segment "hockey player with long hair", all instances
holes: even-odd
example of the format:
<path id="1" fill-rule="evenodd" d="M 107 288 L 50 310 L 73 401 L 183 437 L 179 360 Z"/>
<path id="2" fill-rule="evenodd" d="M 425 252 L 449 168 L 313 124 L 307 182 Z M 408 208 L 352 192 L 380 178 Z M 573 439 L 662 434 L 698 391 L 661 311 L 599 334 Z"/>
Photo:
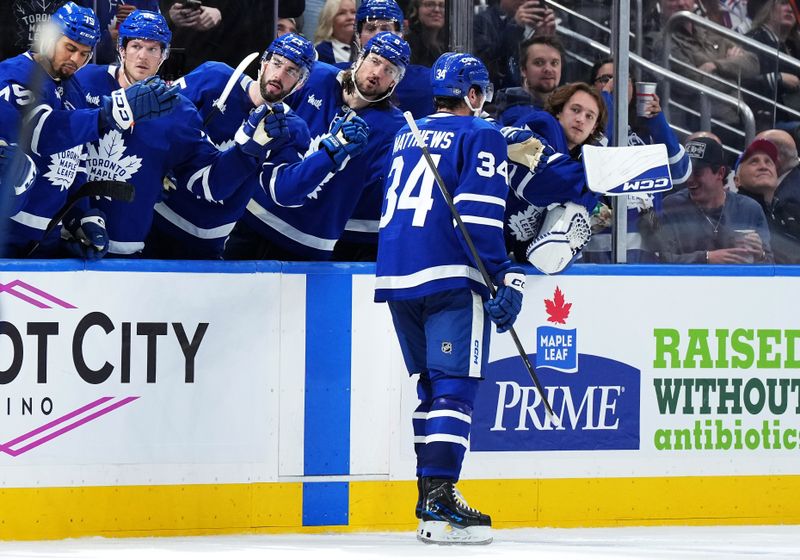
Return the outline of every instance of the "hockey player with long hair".
<path id="1" fill-rule="evenodd" d="M 479 117 L 484 103 L 491 100 L 493 90 L 485 65 L 471 54 L 445 53 L 434 64 L 432 82 L 436 113 L 415 122 L 427 140 L 428 149 L 454 205 L 454 212 L 435 184 L 436 178 L 408 126 L 401 129 L 395 138 L 384 188 L 384 202 L 380 225 L 375 301 L 387 301 L 409 375 L 418 373 L 417 392 L 420 402 L 413 416 L 413 424 L 419 494 L 416 512 L 420 520 L 417 537 L 427 543 L 487 544 L 492 541 L 490 517 L 469 506 L 456 488 L 469 438 L 472 413 L 479 383 L 488 361 L 491 321 L 501 333 L 510 329 L 521 309 L 525 280 L 523 270 L 509 261 L 502 236 L 507 184 L 506 142 L 498 128 Z M 454 224 L 453 213 L 458 212 L 481 262 L 498 288 L 496 297 L 489 299 L 490 293 L 465 235 Z"/>

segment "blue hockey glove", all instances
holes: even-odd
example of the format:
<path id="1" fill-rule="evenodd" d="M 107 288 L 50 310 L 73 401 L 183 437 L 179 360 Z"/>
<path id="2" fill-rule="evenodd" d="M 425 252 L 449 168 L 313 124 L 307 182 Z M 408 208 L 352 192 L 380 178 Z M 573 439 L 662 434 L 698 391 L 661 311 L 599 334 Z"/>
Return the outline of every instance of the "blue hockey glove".
<path id="1" fill-rule="evenodd" d="M 0 139 L 0 186 L 8 185 L 13 186 L 15 195 L 20 195 L 29 189 L 32 185 L 37 175 L 37 171 L 34 162 L 25 154 L 21 153 L 17 145 L 13 144 L 7 144 L 4 140 Z M 11 193 L 9 189 L 4 189 L 5 192 Z"/>
<path id="2" fill-rule="evenodd" d="M 266 105 L 262 105 L 252 112 L 236 133 L 235 140 L 243 152 L 259 159 L 264 159 L 269 151 L 281 148 L 291 140 L 283 104 L 277 103 L 270 108 Z"/>
<path id="3" fill-rule="evenodd" d="M 525 276 L 523 270 L 518 267 L 509 267 L 497 275 L 494 282 L 499 285 L 495 297 L 485 302 L 484 306 L 492 321 L 497 327 L 497 333 L 503 333 L 510 329 L 521 310 L 525 284 Z"/>
<path id="4" fill-rule="evenodd" d="M 93 261 L 101 258 L 109 251 L 109 239 L 105 225 L 105 214 L 97 209 L 91 209 L 87 211 L 74 207 L 67 212 L 63 219 L 61 237 L 65 241 L 68 252 L 75 257 Z"/>
<path id="5" fill-rule="evenodd" d="M 336 169 L 340 169 L 347 157 L 352 157 L 361 153 L 367 144 L 369 131 L 369 127 L 365 121 L 356 115 L 349 118 L 338 118 L 334 120 L 329 135 L 321 139 L 321 144 L 325 149 L 332 160 Z"/>
<path id="6" fill-rule="evenodd" d="M 172 112 L 178 103 L 178 86 L 168 87 L 164 81 L 154 76 L 125 88 L 113 91 L 111 95 L 102 97 L 101 104 L 101 117 L 106 125 L 115 127 L 119 130 L 126 130 L 132 127 L 135 122 L 161 117 Z"/>
<path id="7" fill-rule="evenodd" d="M 508 153 L 508 157 L 511 161 L 522 165 L 534 174 L 545 166 L 549 157 L 554 154 L 554 150 L 543 138 L 526 127 L 521 128 L 517 127 L 504 127 L 500 130 L 506 140 Z"/>

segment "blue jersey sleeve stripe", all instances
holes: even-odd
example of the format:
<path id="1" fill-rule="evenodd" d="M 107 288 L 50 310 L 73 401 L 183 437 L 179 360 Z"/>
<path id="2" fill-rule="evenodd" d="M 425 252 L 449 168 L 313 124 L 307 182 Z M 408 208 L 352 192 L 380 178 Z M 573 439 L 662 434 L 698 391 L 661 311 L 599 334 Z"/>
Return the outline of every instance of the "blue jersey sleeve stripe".
<path id="1" fill-rule="evenodd" d="M 453 201 L 455 205 L 463 201 L 469 201 L 480 202 L 499 205 L 505 208 L 505 200 L 502 198 L 488 195 L 484 195 L 468 193 L 461 193 L 454 197 Z"/>

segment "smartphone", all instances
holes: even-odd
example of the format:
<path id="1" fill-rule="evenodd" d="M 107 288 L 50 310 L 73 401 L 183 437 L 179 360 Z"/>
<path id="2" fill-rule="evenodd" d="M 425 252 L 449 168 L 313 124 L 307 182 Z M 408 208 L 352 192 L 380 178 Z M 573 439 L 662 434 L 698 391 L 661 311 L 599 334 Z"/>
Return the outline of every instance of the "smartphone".
<path id="1" fill-rule="evenodd" d="M 187 8 L 193 10 L 197 10 L 201 9 L 202 5 L 202 1 L 200 0 L 184 0 L 183 5 Z"/>

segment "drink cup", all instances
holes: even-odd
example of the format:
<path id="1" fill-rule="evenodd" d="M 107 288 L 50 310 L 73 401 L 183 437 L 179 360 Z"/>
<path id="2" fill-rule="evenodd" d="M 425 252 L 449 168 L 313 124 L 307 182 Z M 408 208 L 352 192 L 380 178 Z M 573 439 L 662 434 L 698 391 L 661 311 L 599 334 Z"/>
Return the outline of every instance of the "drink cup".
<path id="1" fill-rule="evenodd" d="M 636 82 L 635 86 L 636 102 L 636 116 L 645 117 L 650 116 L 646 106 L 654 99 L 656 91 L 657 84 L 653 82 Z"/>
<path id="2" fill-rule="evenodd" d="M 756 230 L 752 229 L 734 229 L 735 239 L 735 243 L 737 247 L 748 248 L 751 246 L 746 242 L 747 238 L 756 233 Z M 747 263 L 753 263 L 755 259 L 754 255 L 750 254 L 747 258 Z"/>

